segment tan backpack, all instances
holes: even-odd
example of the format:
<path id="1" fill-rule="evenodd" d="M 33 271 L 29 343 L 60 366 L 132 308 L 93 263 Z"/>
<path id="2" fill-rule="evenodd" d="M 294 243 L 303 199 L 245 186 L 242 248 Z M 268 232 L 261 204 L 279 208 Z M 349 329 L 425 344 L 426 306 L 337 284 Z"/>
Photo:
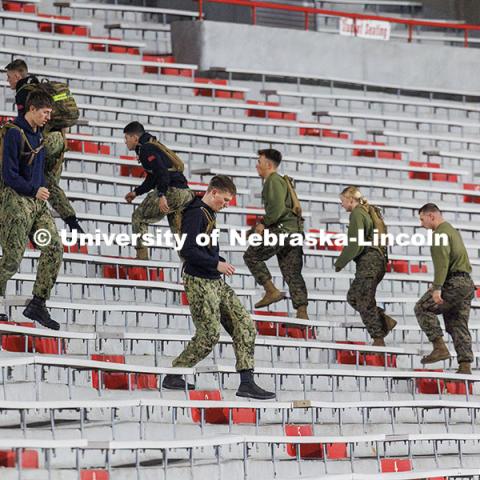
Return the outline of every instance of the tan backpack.
<path id="1" fill-rule="evenodd" d="M 54 103 L 51 118 L 43 131 L 60 130 L 70 127 L 77 124 L 80 114 L 77 104 L 66 83 L 46 80 L 39 83 L 28 83 L 21 87 L 17 93 L 22 90 L 30 92 L 38 90 L 45 92 L 51 97 Z"/>
<path id="2" fill-rule="evenodd" d="M 148 143 L 152 144 L 166 155 L 168 156 L 172 163 L 172 167 L 167 170 L 171 172 L 176 172 L 183 173 L 185 168 L 184 163 L 177 154 L 160 142 L 153 136 L 148 142 Z"/>
<path id="3" fill-rule="evenodd" d="M 388 230 L 384 220 L 383 215 L 379 207 L 375 205 L 367 204 L 362 206 L 368 213 L 372 220 L 374 229 L 378 231 L 379 240 L 382 236 L 388 234 Z M 388 258 L 388 247 L 379 245 L 374 247 L 378 248 L 386 258 Z"/>

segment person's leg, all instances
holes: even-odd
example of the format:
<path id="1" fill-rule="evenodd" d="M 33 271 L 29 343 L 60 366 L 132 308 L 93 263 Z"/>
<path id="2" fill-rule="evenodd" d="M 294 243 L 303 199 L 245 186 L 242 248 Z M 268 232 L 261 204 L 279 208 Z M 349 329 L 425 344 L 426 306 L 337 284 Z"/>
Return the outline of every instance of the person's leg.
<path id="1" fill-rule="evenodd" d="M 351 285 L 347 295 L 347 301 L 360 315 L 370 335 L 374 341 L 372 345 L 379 346 L 385 346 L 384 338 L 388 332 L 385 326 L 385 320 L 383 310 L 376 305 L 376 293 L 378 285 L 385 275 L 385 261 L 382 255 L 378 252 L 374 250 L 369 250 L 358 259 L 356 267 L 356 271 L 354 280 Z"/>
<path id="2" fill-rule="evenodd" d="M 374 277 L 368 277 L 356 276 L 353 281 L 347 293 L 347 301 L 359 314 L 371 338 L 381 344 L 377 339 L 383 340 L 385 333 L 384 325 L 381 313 L 381 309 L 376 305 L 376 300 L 375 296 L 378 283 Z"/>
<path id="3" fill-rule="evenodd" d="M 293 307 L 297 310 L 297 318 L 308 319 L 307 309 L 308 303 L 308 295 L 306 285 L 302 275 L 303 261 L 303 250 L 301 246 L 290 247 L 292 246 L 287 245 L 279 251 L 277 255 L 280 269 L 283 277 L 289 288 L 290 296 L 292 300 Z"/>
<path id="4" fill-rule="evenodd" d="M 166 195 L 170 213 L 167 216 L 168 222 L 172 233 L 180 233 L 181 229 L 182 213 L 189 203 L 194 199 L 195 195 L 193 191 L 189 189 L 170 188 Z"/>
<path id="5" fill-rule="evenodd" d="M 220 303 L 219 288 L 220 280 L 210 280 L 188 275 L 184 275 L 184 279 L 185 291 L 189 304 L 193 322 L 196 330 L 195 334 L 184 350 L 173 362 L 173 367 L 192 367 L 209 355 L 218 341 L 220 334 Z"/>
<path id="6" fill-rule="evenodd" d="M 17 272 L 23 257 L 29 234 L 33 220 L 34 200 L 22 197 L 12 190 L 8 188 L 3 188 L 0 194 L 0 244 L 2 248 L 2 255 L 0 259 L 0 302 L 2 309 L 0 312 L 0 320 L 4 321 L 8 320 L 7 310 L 5 302 L 6 289 L 8 280 Z"/>
<path id="7" fill-rule="evenodd" d="M 172 362 L 172 367 L 182 367 L 191 368 L 210 354 L 217 343 L 220 335 L 220 304 L 219 287 L 220 281 L 204 279 L 185 274 L 183 275 L 185 291 L 189 304 L 193 322 L 196 330 L 195 334 L 182 352 Z M 188 384 L 182 379 L 180 375 L 167 375 L 163 381 L 162 386 L 167 389 L 181 390 L 188 389 L 194 389 L 194 385 Z"/>
<path id="8" fill-rule="evenodd" d="M 273 303 L 283 300 L 285 297 L 283 293 L 276 288 L 272 280 L 272 277 L 266 265 L 265 261 L 275 256 L 281 247 L 277 246 L 269 246 L 262 245 L 258 246 L 249 246 L 245 252 L 243 257 L 246 265 L 257 283 L 261 285 L 266 290 L 263 298 L 255 304 L 255 308 L 263 308 Z"/>
<path id="9" fill-rule="evenodd" d="M 63 168 L 63 163 L 65 151 L 65 136 L 60 132 L 51 132 L 45 138 L 45 152 L 46 154 L 44 170 L 46 185 L 50 193 L 48 201 L 50 205 L 60 216 L 70 228 L 72 230 L 77 230 L 81 233 L 84 233 L 78 221 L 75 210 L 66 195 L 64 191 L 60 186 L 60 181 Z"/>
<path id="10" fill-rule="evenodd" d="M 33 289 L 33 298 L 27 306 L 23 313 L 27 317 L 32 319 L 49 328 L 56 330 L 60 328 L 59 324 L 51 318 L 46 308 L 45 303 L 50 297 L 51 291 L 55 284 L 61 265 L 63 257 L 63 247 L 56 226 L 45 202 L 36 201 L 37 207 L 35 214 L 34 221 L 30 233 L 35 237 L 35 232 L 40 231 L 44 231 L 49 237 L 51 241 L 43 243 L 37 242 L 36 246 L 41 252 L 38 264 L 36 279 Z"/>
<path id="11" fill-rule="evenodd" d="M 253 375 L 254 369 L 254 356 L 256 332 L 253 320 L 250 315 L 242 304 L 232 288 L 223 281 L 218 291 L 221 301 L 220 305 L 221 323 L 232 338 L 236 361 L 236 370 L 239 372 L 241 381 L 237 392 L 237 396 L 256 399 L 271 399 L 275 398 L 275 394 L 264 390 L 255 383 Z"/>
<path id="12" fill-rule="evenodd" d="M 132 216 L 132 233 L 143 235 L 147 233 L 149 224 L 155 223 L 160 221 L 164 218 L 165 214 L 162 213 L 159 206 L 159 198 L 156 190 L 152 190 L 145 198 L 141 204 L 137 207 L 135 209 Z M 139 238 L 136 244 L 137 254 L 137 258 L 141 260 L 149 260 L 148 249 Z"/>
<path id="13" fill-rule="evenodd" d="M 457 356 L 459 367 L 458 373 L 471 373 L 471 364 L 474 360 L 472 348 L 472 340 L 468 325 L 471 306 L 471 302 L 474 296 L 475 288 L 473 283 L 469 278 L 456 277 L 448 282 L 448 287 L 442 292 L 442 296 L 447 305 L 453 305 L 449 310 L 444 312 L 443 316 L 445 324 L 445 328 L 452 338 Z"/>
<path id="14" fill-rule="evenodd" d="M 418 323 L 422 330 L 433 345 L 433 349 L 431 353 L 423 357 L 421 361 L 423 364 L 432 363 L 450 358 L 448 349 L 443 339 L 443 332 L 438 319 L 438 315 L 443 313 L 449 309 L 444 305 L 437 305 L 434 301 L 432 295 L 432 291 L 428 290 L 417 302 L 414 309 Z"/>

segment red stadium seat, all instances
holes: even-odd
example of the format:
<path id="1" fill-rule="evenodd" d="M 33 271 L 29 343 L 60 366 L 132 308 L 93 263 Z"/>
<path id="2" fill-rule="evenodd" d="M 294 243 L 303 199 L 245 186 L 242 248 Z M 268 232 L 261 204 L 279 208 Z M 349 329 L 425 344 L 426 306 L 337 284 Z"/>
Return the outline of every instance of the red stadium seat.
<path id="1" fill-rule="evenodd" d="M 109 472 L 105 470 L 99 469 L 92 470 L 90 469 L 88 470 L 81 470 L 80 473 L 80 480 L 110 480 Z"/>
<path id="2" fill-rule="evenodd" d="M 401 459 L 385 458 L 381 460 L 381 473 L 385 473 L 404 472 L 413 470 L 412 469 L 411 459 Z"/>
<path id="3" fill-rule="evenodd" d="M 39 469 L 39 460 L 38 451 L 24 449 L 19 451 L 20 461 L 22 469 Z M 17 461 L 16 452 L 13 450 L 2 450 L 0 453 L 0 467 L 13 468 L 17 466 Z"/>
<path id="4" fill-rule="evenodd" d="M 231 409 L 227 408 L 209 408 L 204 410 L 204 419 L 206 423 L 213 424 L 229 424 L 230 409 L 231 411 L 232 423 L 237 424 L 256 424 L 256 418 L 255 409 L 245 408 L 235 408 Z M 218 401 L 222 400 L 221 392 L 218 390 L 213 390 L 211 391 L 189 391 L 189 396 L 190 400 L 201 400 Z M 194 423 L 201 423 L 201 411 L 197 408 L 191 408 L 192 419 Z"/>
<path id="5" fill-rule="evenodd" d="M 324 454 L 324 448 L 328 459 L 345 459 L 348 457 L 347 452 L 347 443 L 332 443 L 323 445 L 323 449 L 321 444 L 301 444 L 299 449 L 300 451 L 300 457 L 303 459 L 322 459 Z M 288 436 L 313 436 L 313 431 L 311 425 L 285 425 L 285 434 Z M 297 457 L 297 450 L 298 446 L 294 444 L 287 444 L 287 454 L 292 457 Z"/>

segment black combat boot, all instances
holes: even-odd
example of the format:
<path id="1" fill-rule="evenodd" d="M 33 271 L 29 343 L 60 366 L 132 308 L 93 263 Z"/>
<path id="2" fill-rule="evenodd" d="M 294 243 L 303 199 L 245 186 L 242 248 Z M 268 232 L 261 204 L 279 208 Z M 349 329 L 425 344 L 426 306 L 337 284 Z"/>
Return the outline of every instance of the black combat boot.
<path id="1" fill-rule="evenodd" d="M 187 386 L 187 390 L 195 390 L 195 385 L 185 382 L 181 375 L 167 374 L 163 380 L 162 384 L 162 388 L 173 390 L 185 390 Z"/>
<path id="2" fill-rule="evenodd" d="M 253 370 L 244 370 L 239 372 L 241 376 L 241 382 L 236 394 L 236 396 L 255 399 L 260 400 L 266 400 L 273 399 L 276 397 L 275 393 L 266 391 L 257 385 L 254 380 L 253 375 Z"/>
<path id="3" fill-rule="evenodd" d="M 50 315 L 45 305 L 45 300 L 39 297 L 35 296 L 32 298 L 23 312 L 24 316 L 39 323 L 47 328 L 54 330 L 60 330 L 60 325 L 50 317 Z"/>
<path id="4" fill-rule="evenodd" d="M 65 222 L 69 227 L 71 231 L 77 230 L 78 233 L 83 234 L 85 233 L 81 226 L 80 225 L 78 220 L 76 216 L 71 216 L 64 219 Z"/>

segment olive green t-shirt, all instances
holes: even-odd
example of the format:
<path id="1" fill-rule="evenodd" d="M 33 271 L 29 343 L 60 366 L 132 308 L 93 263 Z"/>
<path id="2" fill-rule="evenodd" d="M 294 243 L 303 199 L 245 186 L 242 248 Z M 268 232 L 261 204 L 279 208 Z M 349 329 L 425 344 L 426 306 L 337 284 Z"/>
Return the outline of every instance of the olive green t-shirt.
<path id="1" fill-rule="evenodd" d="M 446 234 L 448 238 L 448 245 L 431 245 L 431 252 L 434 268 L 434 276 L 433 289 L 440 289 L 443 285 L 448 274 L 455 272 L 462 272 L 471 273 L 472 269 L 463 240 L 459 232 L 448 222 L 442 222 L 433 233 L 435 234 Z"/>
<path id="2" fill-rule="evenodd" d="M 262 192 L 262 198 L 265 210 L 264 223 L 266 228 L 281 226 L 282 230 L 288 233 L 299 232 L 303 232 L 303 223 L 299 222 L 299 218 L 292 211 L 293 204 L 289 194 L 286 182 L 276 171 L 266 178 Z"/>
<path id="3" fill-rule="evenodd" d="M 352 260 L 359 256 L 363 252 L 366 247 L 358 244 L 359 231 L 364 230 L 363 239 L 370 240 L 373 238 L 373 222 L 370 215 L 368 213 L 362 206 L 358 205 L 352 211 L 349 218 L 348 235 L 347 245 L 345 245 L 340 255 L 335 262 L 335 269 L 338 271 L 342 269 Z"/>

